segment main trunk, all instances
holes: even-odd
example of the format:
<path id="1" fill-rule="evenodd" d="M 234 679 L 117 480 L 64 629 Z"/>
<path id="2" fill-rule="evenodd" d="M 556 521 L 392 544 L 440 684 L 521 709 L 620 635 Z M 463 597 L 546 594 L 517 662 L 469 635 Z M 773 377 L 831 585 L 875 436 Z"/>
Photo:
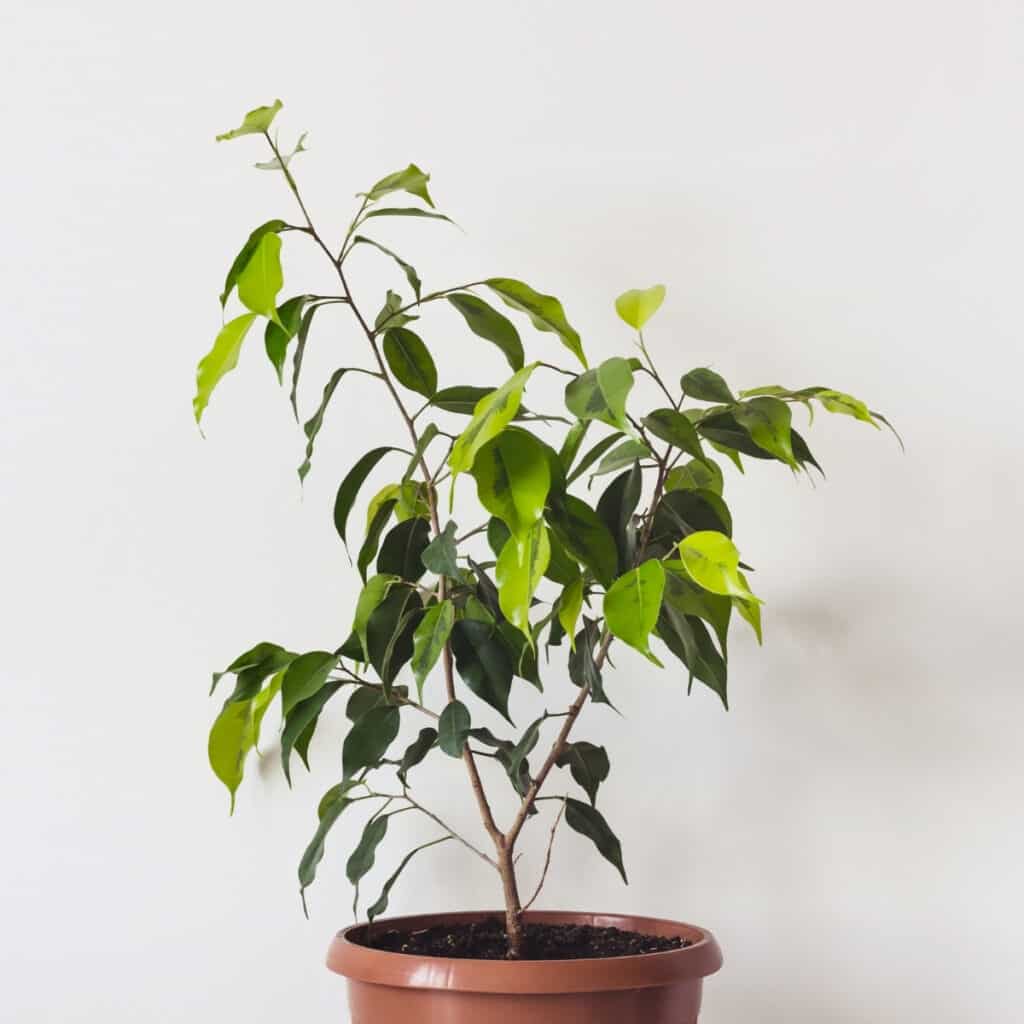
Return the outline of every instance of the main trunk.
<path id="1" fill-rule="evenodd" d="M 523 942 L 522 911 L 515 872 L 513 850 L 508 844 L 504 844 L 497 850 L 499 871 L 502 880 L 506 913 L 506 932 L 508 940 L 508 959 L 521 959 Z"/>

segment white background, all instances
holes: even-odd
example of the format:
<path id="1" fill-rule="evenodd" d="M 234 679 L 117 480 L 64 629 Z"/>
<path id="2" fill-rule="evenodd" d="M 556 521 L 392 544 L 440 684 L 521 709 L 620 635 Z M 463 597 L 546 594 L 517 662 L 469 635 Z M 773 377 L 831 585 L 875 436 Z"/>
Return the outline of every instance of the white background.
<path id="1" fill-rule="evenodd" d="M 217 332 L 222 275 L 247 231 L 270 216 L 296 216 L 280 179 L 252 170 L 260 141 L 212 144 L 252 106 L 283 97 L 283 139 L 309 128 L 311 150 L 294 165 L 328 233 L 343 225 L 354 192 L 412 159 L 432 171 L 435 197 L 466 231 L 408 221 L 379 232 L 419 266 L 428 288 L 498 272 L 559 294 L 595 360 L 629 349 L 610 302 L 622 290 L 664 280 L 670 291 L 649 340 L 668 377 L 709 362 L 738 386 L 830 384 L 863 396 L 898 423 L 908 447 L 843 418 L 821 416 L 808 436 L 830 479 L 816 489 L 769 464 L 726 474 L 741 546 L 767 602 L 764 650 L 739 627 L 732 646 L 732 710 L 624 653 L 609 684 L 626 720 L 593 710 L 579 734 L 608 743 L 614 766 L 601 803 L 625 843 L 630 889 L 574 834 L 558 846 L 544 905 L 651 913 L 697 921 L 717 931 L 728 964 L 706 987 L 706 1024 L 1019 1023 L 1022 896 L 1020 609 L 1020 446 L 1023 24 L 1017 2 L 985 2 L 459 3 L 12 3 L 0 17 L 3 112 L 2 615 L 0 1017 L 29 1022 L 331 1021 L 343 1017 L 343 983 L 321 967 L 330 933 L 351 919 L 342 865 L 361 822 L 339 825 L 303 920 L 293 874 L 321 792 L 337 777 L 339 725 L 325 727 L 313 746 L 314 771 L 286 792 L 270 746 L 262 773 L 251 764 L 235 818 L 205 763 L 208 672 L 264 637 L 300 650 L 337 644 L 347 631 L 356 586 L 329 520 L 336 481 L 365 446 L 400 439 L 391 410 L 369 382 L 343 388 L 302 496 L 295 475 L 301 439 L 255 338 L 210 405 L 204 443 L 190 419 L 194 365 Z M 485 867 L 453 848 L 423 856 L 394 893 L 394 911 L 493 906 L 499 894 Z M 502 379 L 502 362 L 441 314 L 422 323 L 448 384 Z M 325 316 L 311 346 L 306 407 L 329 368 L 362 356 L 359 338 L 341 316 Z M 446 763 L 421 774 L 424 798 L 472 829 L 461 774 Z M 329 285 L 294 236 L 285 250 L 292 292 Z M 391 269 L 367 252 L 355 277 L 376 306 Z M 552 708 L 572 691 L 556 665 L 546 672 Z M 546 827 L 533 828 L 524 873 L 530 887 Z M 553 339 L 522 328 L 532 351 L 561 356 Z"/>

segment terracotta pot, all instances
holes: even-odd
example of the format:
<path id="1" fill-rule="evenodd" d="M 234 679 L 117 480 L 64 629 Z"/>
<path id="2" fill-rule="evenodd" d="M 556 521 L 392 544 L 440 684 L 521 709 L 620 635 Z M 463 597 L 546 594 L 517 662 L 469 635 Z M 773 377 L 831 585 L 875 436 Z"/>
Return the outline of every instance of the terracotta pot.
<path id="1" fill-rule="evenodd" d="M 498 961 L 438 958 L 373 950 L 352 941 L 365 933 L 366 925 L 355 925 L 337 934 L 326 957 L 328 968 L 347 977 L 352 1024 L 613 1024 L 693 1024 L 698 1020 L 703 978 L 719 970 L 723 957 L 712 934 L 692 925 L 646 917 L 558 912 L 531 912 L 525 918 L 533 922 L 586 924 L 689 939 L 693 944 L 682 949 L 637 956 L 563 961 Z M 417 929 L 443 923 L 478 921 L 496 914 L 479 912 L 394 918 L 376 922 L 374 928 Z"/>

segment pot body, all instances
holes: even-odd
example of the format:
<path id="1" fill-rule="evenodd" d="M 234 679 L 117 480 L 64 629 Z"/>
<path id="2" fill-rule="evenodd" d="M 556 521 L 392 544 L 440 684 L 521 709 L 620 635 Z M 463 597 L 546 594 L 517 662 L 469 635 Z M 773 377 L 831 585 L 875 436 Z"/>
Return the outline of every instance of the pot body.
<path id="1" fill-rule="evenodd" d="M 366 925 L 354 926 L 338 934 L 328 951 L 328 967 L 348 978 L 351 1024 L 396 1024 L 402 1020 L 422 1024 L 658 1024 L 695 1024 L 699 1016 L 703 978 L 721 967 L 721 953 L 713 936 L 702 928 L 667 920 L 604 914 L 538 912 L 526 914 L 526 921 L 582 924 L 687 938 L 692 944 L 682 949 L 639 956 L 563 961 L 491 961 L 436 958 L 373 950 L 351 940 L 365 932 Z M 374 928 L 418 929 L 444 923 L 460 923 L 492 917 L 494 913 L 463 913 L 390 919 L 378 922 Z"/>

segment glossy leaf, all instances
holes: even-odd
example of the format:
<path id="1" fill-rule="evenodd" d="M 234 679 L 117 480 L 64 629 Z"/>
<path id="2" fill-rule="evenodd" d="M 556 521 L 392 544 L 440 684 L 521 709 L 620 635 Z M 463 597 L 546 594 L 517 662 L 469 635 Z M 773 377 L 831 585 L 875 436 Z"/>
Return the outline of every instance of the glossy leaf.
<path id="1" fill-rule="evenodd" d="M 696 429 L 686 416 L 672 408 L 662 408 L 656 410 L 643 419 L 643 423 L 646 429 L 655 436 L 694 457 L 703 461 L 704 455 Z"/>
<path id="2" fill-rule="evenodd" d="M 479 501 L 491 514 L 500 518 L 515 537 L 524 536 L 541 518 L 551 484 L 550 466 L 542 444 L 529 433 L 518 429 L 507 429 L 481 448 L 475 458 L 471 472 L 476 482 Z"/>
<path id="3" fill-rule="evenodd" d="M 611 830 L 603 816 L 594 807 L 568 797 L 566 801 L 565 819 L 568 826 L 580 834 L 590 839 L 603 857 L 616 867 L 625 883 L 629 884 L 624 867 L 620 842 Z"/>
<path id="4" fill-rule="evenodd" d="M 424 172 L 414 164 L 409 164 L 405 169 L 388 175 L 378 181 L 365 195 L 368 200 L 372 202 L 395 192 L 405 192 L 422 199 L 431 207 L 435 206 L 428 192 L 429 173 Z"/>
<path id="5" fill-rule="evenodd" d="M 408 772 L 414 767 L 423 761 L 438 741 L 438 732 L 433 728 L 422 728 L 417 737 L 407 748 L 403 754 L 399 765 L 397 774 L 403 786 L 408 786 Z"/>
<path id="6" fill-rule="evenodd" d="M 577 621 L 582 610 L 584 591 L 584 584 L 583 579 L 579 578 L 564 588 L 558 603 L 558 620 L 564 631 L 570 638 L 571 648 L 575 649 L 575 630 Z"/>
<path id="7" fill-rule="evenodd" d="M 744 585 L 739 576 L 739 553 L 732 541 L 722 533 L 711 531 L 701 531 L 692 534 L 681 541 L 678 546 L 683 565 L 686 571 L 695 582 L 710 592 L 755 601 L 759 600 Z"/>
<path id="8" fill-rule="evenodd" d="M 289 665 L 296 655 L 273 643 L 262 642 L 235 658 L 225 670 L 213 674 L 210 695 L 214 693 L 223 675 L 232 674 L 236 675 L 236 687 L 228 698 L 228 702 L 244 701 L 255 697 L 260 691 L 265 680 L 270 676 Z"/>
<path id="9" fill-rule="evenodd" d="M 724 488 L 724 482 L 721 470 L 717 463 L 708 459 L 701 461 L 693 459 L 683 465 L 672 468 L 667 477 L 665 487 L 666 491 L 683 490 L 706 490 L 722 496 Z"/>
<path id="10" fill-rule="evenodd" d="M 474 694 L 494 708 L 507 720 L 511 721 L 508 714 L 508 702 L 514 670 L 508 648 L 494 627 L 486 623 L 468 620 L 460 620 L 455 623 L 451 635 L 451 642 L 458 674 Z"/>
<path id="11" fill-rule="evenodd" d="M 297 295 L 278 306 L 276 321 L 272 319 L 267 322 L 264 334 L 265 350 L 277 376 L 279 384 L 283 383 L 283 374 L 288 346 L 298 333 L 306 306 L 314 299 L 311 295 Z"/>
<path id="12" fill-rule="evenodd" d="M 481 448 L 500 433 L 511 421 L 518 410 L 525 384 L 538 364 L 532 362 L 516 373 L 500 387 L 479 400 L 474 409 L 473 415 L 468 425 L 455 442 L 448 460 L 453 477 L 472 468 L 477 454 Z"/>
<path id="13" fill-rule="evenodd" d="M 600 497 L 597 507 L 597 515 L 604 522 L 613 538 L 618 557 L 618 574 L 624 573 L 632 564 L 636 540 L 636 533 L 633 518 L 640 499 L 642 484 L 641 472 L 638 463 L 634 463 L 633 468 L 613 480 Z"/>
<path id="14" fill-rule="evenodd" d="M 195 419 L 198 425 L 214 389 L 226 373 L 236 367 L 242 344 L 256 317 L 255 313 L 247 313 L 229 321 L 218 334 L 211 349 L 198 364 L 196 380 L 196 393 L 192 403 Z"/>
<path id="15" fill-rule="evenodd" d="M 448 703 L 441 713 L 438 726 L 438 745 L 443 752 L 453 757 L 461 757 L 472 728 L 470 714 L 467 708 L 458 699 Z"/>
<path id="16" fill-rule="evenodd" d="M 333 787 L 322 798 L 318 811 L 319 821 L 317 829 L 301 858 L 298 870 L 298 876 L 302 892 L 315 881 L 318 866 L 324 855 L 326 837 L 347 807 L 353 802 L 348 795 L 360 783 L 354 779 L 349 781 Z"/>
<path id="17" fill-rule="evenodd" d="M 371 923 L 387 910 L 391 891 L 394 885 L 411 860 L 421 851 L 448 841 L 455 837 L 446 835 L 429 842 L 422 844 L 411 851 L 403 858 L 398 867 L 385 883 L 381 893 L 377 899 L 367 910 L 367 919 Z"/>
<path id="18" fill-rule="evenodd" d="M 562 465 L 563 473 L 568 475 L 578 453 L 583 440 L 589 428 L 591 421 L 577 420 L 567 432 L 559 452 L 559 459 Z"/>
<path id="19" fill-rule="evenodd" d="M 345 715 L 353 723 L 374 708 L 388 703 L 380 689 L 374 686 L 356 686 L 346 704 Z"/>
<path id="20" fill-rule="evenodd" d="M 325 683 L 338 662 L 338 656 L 332 652 L 322 651 L 313 651 L 301 655 L 293 660 L 285 671 L 282 687 L 282 701 L 283 711 L 286 717 L 294 706 L 314 695 Z"/>
<path id="21" fill-rule="evenodd" d="M 388 692 L 399 671 L 412 658 L 414 633 L 424 613 L 423 607 L 418 593 L 410 587 L 402 586 L 393 589 L 371 615 L 367 627 L 367 647 L 371 664 Z"/>
<path id="22" fill-rule="evenodd" d="M 431 400 L 431 405 L 451 413 L 462 415 L 472 416 L 477 405 L 482 399 L 493 393 L 493 388 L 480 387 L 467 385 L 458 385 L 452 387 L 439 390 Z M 521 420 L 527 417 L 542 418 L 536 417 L 520 402 L 518 410 L 513 417 L 513 421 Z"/>
<path id="23" fill-rule="evenodd" d="M 278 112 L 283 106 L 282 102 L 278 99 L 272 105 L 258 107 L 248 112 L 239 127 L 216 136 L 216 141 L 223 141 L 250 134 L 259 134 L 267 131 Z"/>
<path id="24" fill-rule="evenodd" d="M 281 238 L 276 232 L 267 232 L 261 237 L 247 263 L 238 275 L 237 282 L 238 298 L 249 310 L 272 320 L 277 317 L 277 295 L 283 286 L 283 277 L 280 260 Z"/>
<path id="25" fill-rule="evenodd" d="M 300 739 L 305 736 L 302 752 L 304 761 L 306 760 L 305 751 L 316 722 L 324 706 L 341 687 L 341 683 L 325 683 L 311 696 L 295 705 L 286 716 L 281 738 L 281 756 L 282 766 L 286 779 L 290 786 L 290 757 L 293 749 L 298 749 Z"/>
<path id="26" fill-rule="evenodd" d="M 596 806 L 597 795 L 600 784 L 607 779 L 610 772 L 610 764 L 606 749 L 602 746 L 597 746 L 586 741 L 575 741 L 567 744 L 556 761 L 558 767 L 569 767 L 572 777 L 587 794 L 592 806 Z"/>
<path id="27" fill-rule="evenodd" d="M 439 576 L 457 577 L 459 573 L 457 558 L 456 525 L 453 521 L 449 521 L 442 533 L 433 539 L 422 552 L 421 561 L 427 570 Z"/>
<path id="28" fill-rule="evenodd" d="M 355 885 L 373 868 L 377 849 L 387 834 L 389 815 L 380 815 L 371 818 L 366 824 L 357 846 L 348 859 L 346 866 L 346 875 L 350 883 Z"/>
<path id="29" fill-rule="evenodd" d="M 405 328 L 393 327 L 385 332 L 382 349 L 394 377 L 404 386 L 431 399 L 437 390 L 437 371 L 434 362 L 422 340 L 414 333 Z"/>
<path id="30" fill-rule="evenodd" d="M 619 430 L 595 443 L 581 458 L 579 462 L 568 476 L 568 483 L 572 483 L 581 476 L 623 436 Z"/>
<path id="31" fill-rule="evenodd" d="M 375 512 L 373 517 L 367 527 L 365 538 L 357 557 L 357 567 L 360 575 L 364 582 L 367 578 L 367 570 L 377 553 L 381 536 L 391 518 L 397 503 L 393 499 L 383 503 Z"/>
<path id="32" fill-rule="evenodd" d="M 617 471 L 631 465 L 638 460 L 651 458 L 652 453 L 646 444 L 630 438 L 624 441 L 605 455 L 594 472 L 594 477 Z"/>
<path id="33" fill-rule="evenodd" d="M 651 559 L 619 577 L 605 595 L 603 609 L 607 626 L 611 633 L 645 655 L 650 660 L 656 664 L 661 664 L 649 649 L 649 637 L 656 624 L 665 586 L 665 573 L 659 560 Z"/>
<path id="34" fill-rule="evenodd" d="M 557 298 L 539 293 L 521 281 L 507 278 L 491 278 L 484 283 L 508 305 L 527 314 L 538 330 L 556 333 L 563 345 L 571 351 L 586 368 L 587 362 L 578 333 L 568 323 L 562 306 Z"/>
<path id="35" fill-rule="evenodd" d="M 626 415 L 626 402 L 634 382 L 633 371 L 629 360 L 617 356 L 603 362 L 595 370 L 589 370 L 570 381 L 565 390 L 565 405 L 580 420 L 599 420 L 626 432 L 631 430 Z"/>
<path id="36" fill-rule="evenodd" d="M 786 403 L 776 398 L 768 397 L 758 397 L 736 405 L 732 411 L 736 422 L 747 431 L 753 442 L 765 451 L 796 469 L 797 464 L 793 451 L 791 436 L 791 409 Z"/>
<path id="37" fill-rule="evenodd" d="M 269 233 L 276 234 L 286 229 L 287 225 L 285 221 L 278 219 L 271 219 L 253 230 L 232 263 L 226 276 L 223 290 L 220 296 L 220 302 L 223 309 L 235 287 L 241 273 L 249 263 L 257 247 L 263 238 Z"/>
<path id="38" fill-rule="evenodd" d="M 578 687 L 588 687 L 593 701 L 599 703 L 610 704 L 603 687 L 603 681 L 597 661 L 601 632 L 599 624 L 595 621 L 584 616 L 584 626 L 576 635 L 568 660 L 568 668 L 571 681 Z"/>
<path id="39" fill-rule="evenodd" d="M 526 636 L 532 639 L 529 617 L 531 602 L 550 561 L 550 547 L 546 528 L 543 522 L 538 522 L 521 536 L 513 535 L 506 544 L 499 557 L 495 570 L 501 610 L 508 620 Z"/>
<path id="40" fill-rule="evenodd" d="M 547 520 L 558 540 L 570 555 L 591 570 L 602 585 L 610 585 L 617 573 L 618 556 L 615 538 L 598 514 L 584 501 L 572 495 L 566 495 L 563 501 L 547 510 Z"/>
<path id="41" fill-rule="evenodd" d="M 735 599 L 709 592 L 692 581 L 679 559 L 663 561 L 666 572 L 666 584 L 663 604 L 671 606 L 681 614 L 700 618 L 714 629 L 724 659 L 727 652 L 728 632 L 732 610 Z"/>
<path id="42" fill-rule="evenodd" d="M 415 296 L 417 303 L 420 301 L 422 284 L 415 268 L 404 260 L 394 252 L 376 241 L 365 236 L 356 236 L 352 241 L 352 246 L 359 244 L 369 245 L 392 259 L 402 270 Z"/>
<path id="43" fill-rule="evenodd" d="M 703 623 L 699 618 L 682 614 L 667 601 L 659 615 L 658 634 L 676 657 L 686 665 L 692 678 L 697 678 L 715 692 L 728 710 L 727 682 L 727 668 L 724 659 L 715 648 Z"/>
<path id="44" fill-rule="evenodd" d="M 334 522 L 338 533 L 347 548 L 346 530 L 349 514 L 365 479 L 386 453 L 400 450 L 389 445 L 373 449 L 361 456 L 342 481 L 338 490 L 334 506 Z"/>
<path id="45" fill-rule="evenodd" d="M 729 387 L 721 376 L 708 368 L 697 368 L 683 375 L 680 381 L 680 386 L 685 396 L 702 401 L 727 404 L 732 404 L 737 400 Z"/>
<path id="46" fill-rule="evenodd" d="M 732 520 L 730 512 L 724 501 L 717 495 L 709 491 L 678 490 L 664 493 L 656 508 L 648 542 L 648 552 L 659 557 L 666 555 L 685 537 L 693 533 L 703 531 L 717 531 L 728 536 L 732 536 Z"/>
<path id="47" fill-rule="evenodd" d="M 377 573 L 393 574 L 408 582 L 416 582 L 421 578 L 426 570 L 422 560 L 422 555 L 430 541 L 430 525 L 427 520 L 420 518 L 412 518 L 397 524 L 385 537 L 381 545 L 377 560 Z"/>
<path id="48" fill-rule="evenodd" d="M 446 296 L 448 301 L 463 317 L 470 330 L 479 337 L 492 343 L 500 349 L 513 371 L 517 371 L 523 368 L 524 358 L 523 346 L 519 335 L 513 323 L 483 300 L 474 295 L 466 293 L 454 293 Z"/>
<path id="49" fill-rule="evenodd" d="M 359 638 L 362 648 L 363 661 L 370 661 L 367 643 L 367 628 L 371 615 L 386 598 L 394 584 L 399 581 L 399 577 L 392 574 L 377 574 L 369 579 L 364 585 L 357 600 L 355 615 L 352 630 Z"/>
<path id="50" fill-rule="evenodd" d="M 354 723 L 343 743 L 342 758 L 344 780 L 348 780 L 363 768 L 375 767 L 386 754 L 388 749 L 398 734 L 400 723 L 400 713 L 398 707 L 380 706 L 370 710 Z"/>
<path id="51" fill-rule="evenodd" d="M 615 308 L 621 319 L 637 330 L 641 330 L 649 319 L 655 314 L 663 303 L 666 292 L 665 286 L 659 284 L 646 289 L 635 289 L 624 292 L 615 300 Z"/>
<path id="52" fill-rule="evenodd" d="M 426 678 L 437 662 L 450 636 L 455 620 L 455 609 L 450 599 L 428 607 L 414 633 L 411 663 L 421 702 Z"/>

